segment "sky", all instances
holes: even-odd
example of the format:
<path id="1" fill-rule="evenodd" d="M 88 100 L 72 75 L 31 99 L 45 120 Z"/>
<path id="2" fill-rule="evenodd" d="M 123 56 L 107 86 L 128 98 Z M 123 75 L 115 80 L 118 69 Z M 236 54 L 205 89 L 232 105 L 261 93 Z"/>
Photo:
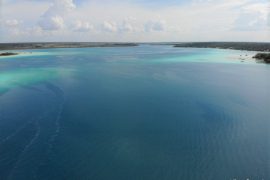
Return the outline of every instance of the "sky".
<path id="1" fill-rule="evenodd" d="M 80 42 L 157 42 L 222 41 L 245 41 L 270 42 L 270 0 L 0 0 L 0 42 L 69 42 L 73 41 Z"/>

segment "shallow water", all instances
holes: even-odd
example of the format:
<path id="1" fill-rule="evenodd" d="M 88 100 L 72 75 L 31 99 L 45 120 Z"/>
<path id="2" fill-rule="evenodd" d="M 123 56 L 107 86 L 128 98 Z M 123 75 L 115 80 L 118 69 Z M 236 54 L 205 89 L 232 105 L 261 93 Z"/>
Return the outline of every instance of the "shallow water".
<path id="1" fill-rule="evenodd" d="M 99 179 L 136 180 L 141 179 L 166 180 L 183 179 L 187 180 L 236 179 L 264 180 L 269 179 L 270 161 L 269 127 L 270 107 L 269 88 L 270 66 L 252 61 L 253 52 L 211 49 L 175 48 L 168 46 L 154 46 L 142 45 L 137 47 L 111 48 L 85 48 L 29 50 L 21 56 L 0 58 L 0 179 Z"/>

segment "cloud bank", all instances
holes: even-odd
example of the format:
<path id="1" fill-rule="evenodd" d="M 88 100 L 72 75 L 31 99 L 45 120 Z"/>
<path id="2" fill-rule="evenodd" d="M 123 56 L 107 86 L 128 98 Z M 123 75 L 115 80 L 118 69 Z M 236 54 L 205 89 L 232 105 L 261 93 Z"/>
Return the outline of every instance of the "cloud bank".
<path id="1" fill-rule="evenodd" d="M 49 0 L 43 1 L 21 0 L 6 0 L 2 2 L 1 27 L 0 42 L 27 41 L 144 41 L 246 41 L 270 41 L 270 37 L 269 2 L 264 0 L 207 0 L 177 1 L 172 5 L 171 0 L 164 2 L 156 1 L 156 2 L 128 0 L 130 1 L 117 0 L 106 0 L 102 1 L 92 0 L 82 0 L 78 1 L 70 0 Z"/>

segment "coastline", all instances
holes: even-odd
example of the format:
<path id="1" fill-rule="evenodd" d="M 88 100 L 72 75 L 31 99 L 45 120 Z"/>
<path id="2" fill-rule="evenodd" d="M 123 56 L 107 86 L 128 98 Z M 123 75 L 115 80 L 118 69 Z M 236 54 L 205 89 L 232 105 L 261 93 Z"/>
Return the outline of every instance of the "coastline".
<path id="1" fill-rule="evenodd" d="M 112 43 L 108 42 L 100 43 L 90 42 L 92 43 L 82 42 L 74 42 L 76 43 L 70 42 L 50 42 L 48 43 L 43 42 L 39 43 L 0 43 L 0 51 L 3 51 L 2 53 L 0 52 L 0 57 L 12 57 L 17 56 L 23 54 L 20 52 L 14 52 L 14 50 L 20 50 L 39 49 L 44 49 L 63 48 L 77 48 L 106 47 L 129 47 L 138 46 L 138 44 L 136 43 Z"/>
<path id="2" fill-rule="evenodd" d="M 96 43 L 88 42 L 90 43 L 82 42 L 74 42 L 76 43 L 70 42 L 50 42 L 48 43 L 42 42 L 40 43 L 0 43 L 0 51 L 13 50 L 35 49 L 41 49 L 60 48 L 76 48 L 103 47 L 123 47 L 138 46 L 138 44 L 136 43 L 109 43 L 111 42 L 105 43 Z"/>
<path id="3" fill-rule="evenodd" d="M 45 42 L 39 43 L 0 43 L 0 51 L 3 51 L 2 53 L 0 52 L 0 57 L 16 56 L 22 54 L 18 52 L 12 52 L 15 50 L 39 49 L 63 48 L 80 48 L 103 47 L 130 47 L 137 46 L 141 44 L 158 45 L 170 45 L 176 48 L 207 48 L 222 49 L 226 49 L 244 51 L 250 51 L 257 52 L 253 57 L 256 61 L 261 62 L 270 63 L 269 56 L 270 58 L 270 43 L 262 42 L 204 42 L 200 42 L 178 43 L 123 43 L 101 42 Z M 244 55 L 240 57 L 241 60 L 245 60 Z"/>
<path id="4" fill-rule="evenodd" d="M 104 42 L 37 42 L 33 43 L 0 43 L 0 51 L 11 50 L 35 49 L 39 49 L 60 48 L 75 48 L 98 47 L 128 47 L 137 46 L 141 44 L 160 45 L 171 45 L 175 47 L 204 48 L 214 48 L 225 49 L 242 50 L 251 51 L 270 52 L 270 41 L 269 43 L 263 42 L 195 42 L 183 43 L 179 42 L 165 43 L 124 43 Z"/>
<path id="5" fill-rule="evenodd" d="M 245 51 L 251 51 L 258 52 L 252 57 L 258 62 L 260 62 L 269 64 L 270 62 L 270 43 L 264 42 L 193 42 L 189 43 L 180 43 L 170 44 L 177 48 L 208 48 L 223 49 L 227 49 Z M 242 60 L 245 60 L 243 59 L 245 58 L 241 57 Z"/>
<path id="6" fill-rule="evenodd" d="M 209 48 L 228 49 L 238 50 L 253 51 L 257 51 L 266 52 L 270 52 L 270 43 L 264 42 L 192 42 L 188 43 L 173 43 L 169 44 L 172 45 L 175 47 L 188 47 L 193 48 L 191 47 L 198 48 Z"/>

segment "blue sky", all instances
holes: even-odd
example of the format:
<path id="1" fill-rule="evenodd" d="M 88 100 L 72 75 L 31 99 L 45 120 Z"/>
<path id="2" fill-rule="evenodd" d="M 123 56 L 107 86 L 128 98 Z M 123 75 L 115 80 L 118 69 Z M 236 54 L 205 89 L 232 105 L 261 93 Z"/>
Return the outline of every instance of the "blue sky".
<path id="1" fill-rule="evenodd" d="M 270 41 L 270 29 L 269 0 L 2 0 L 0 7 L 0 42 L 53 41 L 120 41 L 124 42 L 131 41 L 151 42 L 172 41 Z"/>

